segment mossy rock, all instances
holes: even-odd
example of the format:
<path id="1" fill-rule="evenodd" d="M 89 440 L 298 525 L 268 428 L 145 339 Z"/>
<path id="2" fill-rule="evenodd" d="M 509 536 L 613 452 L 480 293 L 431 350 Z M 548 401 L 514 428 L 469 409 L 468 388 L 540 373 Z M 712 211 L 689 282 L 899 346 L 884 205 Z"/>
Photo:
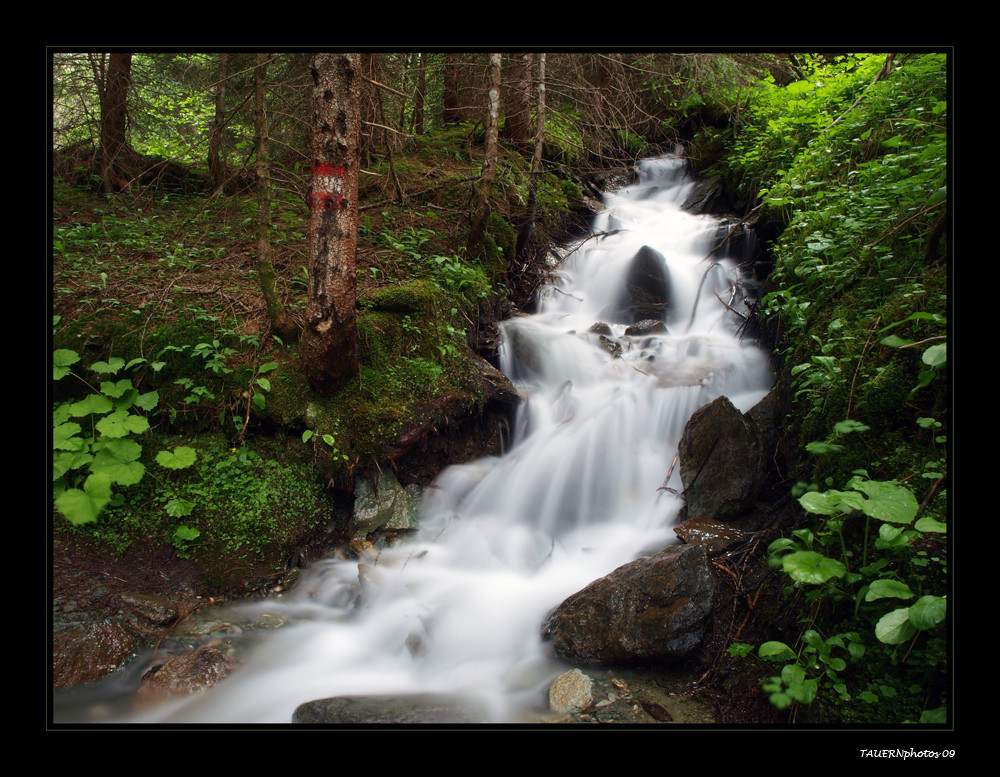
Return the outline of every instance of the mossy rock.
<path id="1" fill-rule="evenodd" d="M 398 313 L 421 313 L 432 315 L 438 307 L 440 298 L 438 289 L 433 282 L 425 280 L 413 280 L 396 285 L 385 286 L 368 292 L 362 302 L 374 310 Z"/>

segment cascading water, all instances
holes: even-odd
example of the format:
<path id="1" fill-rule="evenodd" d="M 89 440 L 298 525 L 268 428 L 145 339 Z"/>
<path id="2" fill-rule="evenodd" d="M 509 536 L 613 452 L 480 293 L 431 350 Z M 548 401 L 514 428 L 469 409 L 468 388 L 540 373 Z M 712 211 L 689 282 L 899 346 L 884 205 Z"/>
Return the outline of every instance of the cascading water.
<path id="1" fill-rule="evenodd" d="M 568 596 L 626 562 L 676 541 L 671 526 L 682 504 L 666 485 L 680 492 L 679 467 L 665 483 L 685 423 L 695 409 L 723 393 L 744 412 L 765 394 L 772 380 L 764 354 L 735 337 L 736 318 L 716 298 L 732 287 L 732 262 L 708 259 L 718 222 L 679 209 L 691 186 L 680 159 L 668 157 L 640 163 L 638 183 L 606 198 L 606 209 L 596 219 L 594 234 L 561 261 L 554 284 L 543 292 L 536 314 L 503 323 L 502 367 L 524 394 L 509 448 L 505 455 L 449 468 L 426 493 L 417 540 L 363 560 L 327 559 L 314 566 L 286 598 L 240 606 L 280 613 L 287 623 L 250 646 L 241 668 L 210 691 L 128 715 L 129 722 L 288 723 L 300 703 L 333 696 L 426 693 L 467 694 L 480 707 L 482 722 L 520 721 L 527 712 L 544 709 L 546 687 L 566 666 L 550 657 L 539 633 L 548 612 Z M 650 268 L 663 296 L 651 300 L 632 281 Z M 651 315 L 667 325 L 638 333 L 627 327 Z"/>

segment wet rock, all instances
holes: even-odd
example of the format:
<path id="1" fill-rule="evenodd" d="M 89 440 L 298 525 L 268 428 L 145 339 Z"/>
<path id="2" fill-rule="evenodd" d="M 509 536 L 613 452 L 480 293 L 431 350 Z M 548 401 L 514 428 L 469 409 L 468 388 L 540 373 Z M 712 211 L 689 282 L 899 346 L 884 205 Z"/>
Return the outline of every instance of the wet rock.
<path id="1" fill-rule="evenodd" d="M 412 484 L 404 488 L 389 469 L 378 474 L 374 485 L 364 478 L 357 478 L 356 482 L 354 514 L 352 524 L 352 539 L 362 540 L 370 533 L 378 531 L 387 531 L 394 532 L 415 530 L 418 525 L 418 511 L 421 492 L 419 487 Z"/>
<path id="2" fill-rule="evenodd" d="M 138 635 L 132 627 L 120 618 L 107 618 L 89 623 L 53 629 L 53 688 L 62 688 L 94 681 L 112 674 L 124 664 L 138 646 Z"/>
<path id="3" fill-rule="evenodd" d="M 439 694 L 405 694 L 400 695 L 366 696 L 345 696 L 311 701 L 297 707 L 292 718 L 292 723 L 307 724 L 444 724 L 484 722 L 488 719 L 484 709 L 469 699 L 459 696 Z"/>
<path id="4" fill-rule="evenodd" d="M 179 609 L 177 603 L 165 597 L 131 592 L 121 593 L 121 599 L 134 612 L 150 623 L 157 626 L 167 626 L 173 623 L 179 617 Z"/>
<path id="5" fill-rule="evenodd" d="M 170 696 L 185 695 L 205 690 L 228 676 L 234 669 L 240 665 L 239 661 L 212 647 L 203 646 L 191 652 L 179 654 L 169 659 L 161 665 L 153 668 L 144 675 L 143 682 L 136 695 L 137 699 L 143 702 L 159 700 Z"/>
<path id="6" fill-rule="evenodd" d="M 715 556 L 729 549 L 742 540 L 746 538 L 746 534 L 724 523 L 701 517 L 696 517 L 687 520 L 673 528 L 676 534 L 685 544 L 698 545 L 705 548 L 710 556 Z"/>
<path id="7" fill-rule="evenodd" d="M 766 472 L 765 442 L 750 414 L 744 415 L 724 396 L 700 408 L 689 419 L 679 444 L 680 471 L 688 518 L 703 517 L 721 521 L 731 518 L 752 507 L 761 489 Z"/>
<path id="8" fill-rule="evenodd" d="M 554 656 L 578 665 L 625 664 L 648 661 L 673 662 L 691 655 L 700 645 L 709 621 L 716 584 L 705 549 L 692 545 L 679 545 L 622 566 L 568 598 L 553 611 L 543 626 L 543 637 L 551 642 Z"/>
<path id="9" fill-rule="evenodd" d="M 669 320 L 670 308 L 670 279 L 665 256 L 648 246 L 643 246 L 632 259 L 626 275 L 625 293 L 619 305 L 620 309 L 617 316 L 622 323 L 634 324 L 647 319 L 653 319 L 663 321 Z"/>
<path id="10" fill-rule="evenodd" d="M 549 688 L 549 705 L 552 711 L 559 713 L 579 712 L 590 706 L 593 700 L 593 680 L 578 669 L 574 669 L 564 673 L 557 678 Z"/>
<path id="11" fill-rule="evenodd" d="M 625 328 L 624 335 L 630 337 L 640 337 L 650 335 L 663 334 L 667 334 L 668 330 L 665 324 L 661 321 L 657 319 L 645 319 Z"/>

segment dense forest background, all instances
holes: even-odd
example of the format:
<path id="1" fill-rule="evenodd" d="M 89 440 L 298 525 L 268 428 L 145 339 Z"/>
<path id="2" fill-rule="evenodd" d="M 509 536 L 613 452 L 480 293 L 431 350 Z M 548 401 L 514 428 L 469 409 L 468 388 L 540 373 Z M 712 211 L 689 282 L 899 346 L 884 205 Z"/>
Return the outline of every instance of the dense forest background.
<path id="1" fill-rule="evenodd" d="M 127 565 L 154 546 L 198 565 L 203 586 L 224 593 L 287 569 L 292 553 L 350 498 L 354 476 L 391 465 L 412 482 L 427 482 L 440 464 L 490 450 L 473 432 L 498 405 L 497 379 L 490 370 L 501 318 L 529 307 L 550 266 L 551 246 L 580 234 L 589 221 L 588 201 L 619 171 L 643 156 L 683 150 L 700 176 L 716 183 L 716 199 L 765 241 L 771 270 L 747 328 L 773 347 L 777 386 L 789 403 L 778 473 L 799 518 L 748 563 L 766 569 L 772 617 L 755 617 L 754 639 L 734 629 L 724 660 L 788 721 L 945 723 L 949 693 L 949 433 L 948 288 L 951 247 L 948 150 L 949 57 L 944 51 L 856 53 L 364 53 L 352 58 L 349 91 L 357 105 L 355 222 L 341 232 L 341 249 L 317 265 L 315 203 L 318 62 L 313 53 L 52 52 L 52 169 L 53 535 L 98 546 Z M 353 360 L 338 384 L 323 391 L 311 375 L 307 334 L 323 266 L 350 259 L 346 306 Z M 737 592 L 750 617 L 760 591 Z"/>

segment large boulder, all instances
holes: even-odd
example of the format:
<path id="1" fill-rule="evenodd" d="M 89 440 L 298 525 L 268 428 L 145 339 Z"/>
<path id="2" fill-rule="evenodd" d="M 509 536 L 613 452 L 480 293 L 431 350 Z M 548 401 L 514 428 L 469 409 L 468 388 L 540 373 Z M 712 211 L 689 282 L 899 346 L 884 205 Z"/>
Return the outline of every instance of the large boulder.
<path id="1" fill-rule="evenodd" d="M 610 318 L 619 323 L 634 324 L 649 319 L 660 321 L 669 321 L 671 312 L 671 297 L 670 278 L 666 260 L 662 254 L 649 246 L 642 246 L 632 259 L 626 273 L 625 288 L 614 310 L 607 311 Z"/>
<path id="2" fill-rule="evenodd" d="M 709 623 L 717 583 L 704 548 L 692 545 L 674 545 L 655 555 L 628 563 L 569 597 L 550 614 L 543 627 L 543 637 L 551 642 L 554 656 L 578 665 L 614 665 L 655 662 L 675 662 L 690 656 L 700 646 Z"/>
<path id="3" fill-rule="evenodd" d="M 722 396 L 698 409 L 691 417 L 686 425 L 679 444 L 679 462 L 688 518 L 709 518 L 717 521 L 731 519 L 752 508 L 766 480 L 773 441 L 774 399 L 768 396 L 746 414 L 741 413 L 726 397 Z"/>

